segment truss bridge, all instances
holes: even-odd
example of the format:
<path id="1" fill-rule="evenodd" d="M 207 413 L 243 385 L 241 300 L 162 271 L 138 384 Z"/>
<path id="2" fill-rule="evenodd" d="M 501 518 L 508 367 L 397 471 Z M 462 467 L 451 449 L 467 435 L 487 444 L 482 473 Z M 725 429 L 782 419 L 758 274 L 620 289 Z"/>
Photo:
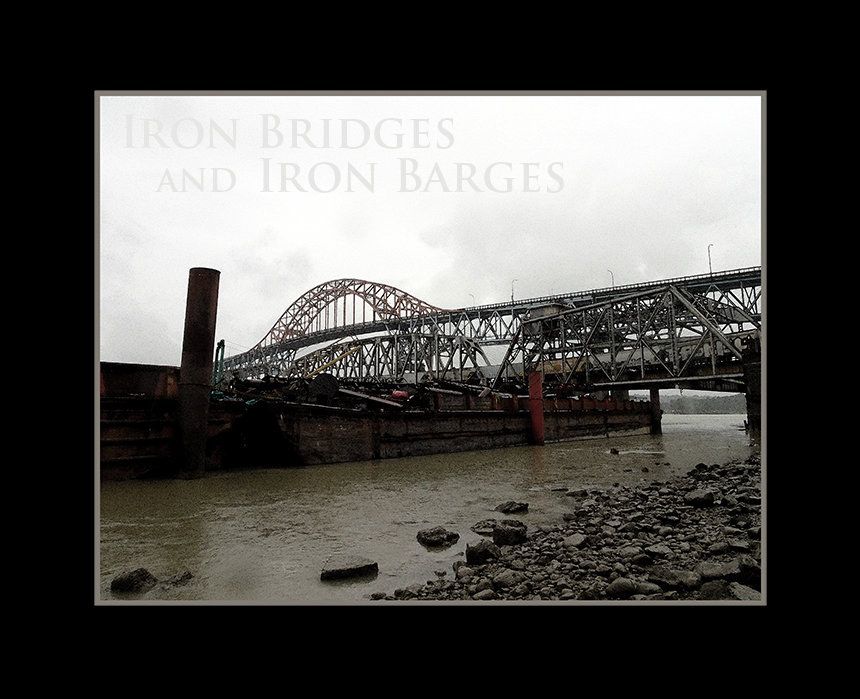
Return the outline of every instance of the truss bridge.
<path id="1" fill-rule="evenodd" d="M 309 290 L 287 308 L 266 336 L 252 350 L 223 360 L 225 376 L 241 378 L 308 378 L 322 372 L 357 381 L 419 382 L 426 379 L 463 381 L 497 387 L 509 381 L 521 381 L 526 372 L 541 371 L 547 382 L 584 390 L 672 386 L 743 391 L 745 357 L 761 353 L 762 295 L 761 266 L 736 270 L 456 309 L 439 308 L 388 285 L 356 279 L 333 280 Z"/>

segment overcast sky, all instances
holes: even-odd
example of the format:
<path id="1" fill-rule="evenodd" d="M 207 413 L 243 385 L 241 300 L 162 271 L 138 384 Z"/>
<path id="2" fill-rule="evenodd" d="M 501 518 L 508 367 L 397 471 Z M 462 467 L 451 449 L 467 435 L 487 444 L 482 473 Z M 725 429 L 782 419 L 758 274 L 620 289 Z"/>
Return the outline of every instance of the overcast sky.
<path id="1" fill-rule="evenodd" d="M 101 94 L 99 98 L 99 253 L 97 270 L 100 359 L 104 361 L 180 365 L 188 274 L 192 267 L 210 267 L 221 271 L 216 340 L 225 339 L 228 357 L 258 344 L 289 305 L 307 290 L 332 279 L 355 278 L 392 285 L 438 307 L 458 307 L 519 299 L 703 273 L 715 271 L 762 265 L 762 95 L 320 96 L 157 96 Z"/>

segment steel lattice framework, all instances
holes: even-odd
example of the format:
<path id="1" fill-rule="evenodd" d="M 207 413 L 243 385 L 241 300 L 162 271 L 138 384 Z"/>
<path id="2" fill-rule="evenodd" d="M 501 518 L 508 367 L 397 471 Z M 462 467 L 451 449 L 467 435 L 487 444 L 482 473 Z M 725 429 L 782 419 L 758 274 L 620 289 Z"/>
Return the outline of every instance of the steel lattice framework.
<path id="1" fill-rule="evenodd" d="M 750 294 L 748 289 L 739 295 L 715 288 L 703 294 L 669 284 L 566 310 L 550 306 L 539 309 L 522 324 L 512 340 L 495 381 L 537 370 L 563 384 L 574 385 L 591 389 L 686 384 L 743 386 L 743 353 L 759 347 L 761 323 L 758 307 L 760 291 Z"/>
<path id="2" fill-rule="evenodd" d="M 406 375 L 412 375 L 412 381 L 425 378 L 464 381 L 477 372 L 482 378 L 489 378 L 486 372 L 489 362 L 481 347 L 473 340 L 460 336 L 399 334 L 359 339 L 353 339 L 337 342 L 297 359 L 282 376 L 289 378 L 309 378 L 318 373 L 324 371 L 342 379 L 364 382 L 391 380 L 402 381 Z"/>
<path id="3" fill-rule="evenodd" d="M 422 314 L 445 312 L 445 310 L 431 305 L 393 286 L 357 279 L 339 279 L 327 282 L 310 289 L 289 306 L 263 339 L 250 351 L 224 361 L 226 370 L 245 377 L 282 376 L 295 373 L 292 368 L 300 349 L 354 334 L 356 328 L 361 328 L 364 333 L 376 331 L 390 332 L 390 324 Z"/>
<path id="4" fill-rule="evenodd" d="M 444 367 L 454 353 L 453 338 L 473 340 L 476 346 L 509 345 L 499 376 L 540 364 L 547 371 L 550 362 L 562 362 L 553 373 L 579 383 L 602 384 L 677 382 L 707 373 L 703 367 L 709 362 L 712 374 L 724 373 L 728 364 L 739 359 L 740 343 L 761 330 L 762 283 L 760 267 L 717 273 L 453 310 L 437 308 L 391 286 L 355 279 L 334 280 L 313 288 L 294 301 L 256 348 L 223 361 L 225 370 L 239 377 L 281 376 L 315 372 L 327 362 L 335 360 L 339 371 L 353 371 L 368 379 L 376 367 L 393 377 L 403 365 L 393 357 L 426 357 L 425 367 Z M 336 342 L 330 353 L 319 349 L 315 360 L 300 358 L 301 349 Z M 436 346 L 441 354 L 431 359 L 428 353 Z"/>
<path id="5" fill-rule="evenodd" d="M 257 347 L 276 346 L 292 338 L 355 324 L 410 317 L 443 310 L 422 301 L 392 286 L 356 279 L 340 279 L 324 283 L 306 292 L 288 308 Z M 362 321 L 357 320 L 360 312 Z"/>

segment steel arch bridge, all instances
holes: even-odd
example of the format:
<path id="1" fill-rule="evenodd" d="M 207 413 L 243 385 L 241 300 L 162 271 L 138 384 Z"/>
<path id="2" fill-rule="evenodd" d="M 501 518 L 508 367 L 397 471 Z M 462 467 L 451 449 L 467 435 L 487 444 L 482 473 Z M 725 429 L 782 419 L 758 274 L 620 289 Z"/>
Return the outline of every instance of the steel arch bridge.
<path id="1" fill-rule="evenodd" d="M 308 376 L 325 369 L 339 376 L 372 379 L 403 379 L 403 373 L 425 373 L 437 379 L 477 370 L 495 381 L 538 367 L 566 383 L 607 386 L 676 384 L 701 385 L 708 377 L 725 382 L 737 381 L 742 348 L 755 341 L 762 328 L 762 297 L 761 266 L 730 271 L 459 309 L 441 309 L 391 286 L 357 279 L 334 280 L 312 288 L 292 304 L 253 350 L 224 360 L 224 371 L 239 378 L 261 378 L 265 376 Z M 508 347 L 500 367 L 490 367 L 482 348 L 495 345 Z M 302 350 L 328 343 L 333 345 L 302 354 Z"/>

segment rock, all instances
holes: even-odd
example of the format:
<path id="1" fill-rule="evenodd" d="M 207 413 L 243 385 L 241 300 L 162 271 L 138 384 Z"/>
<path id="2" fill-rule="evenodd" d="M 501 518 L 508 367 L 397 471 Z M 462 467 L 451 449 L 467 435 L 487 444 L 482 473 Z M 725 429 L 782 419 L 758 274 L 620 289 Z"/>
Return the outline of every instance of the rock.
<path id="1" fill-rule="evenodd" d="M 398 588 L 394 594 L 395 599 L 413 599 L 419 596 L 423 590 L 423 585 L 417 583 L 403 588 Z"/>
<path id="2" fill-rule="evenodd" d="M 751 556 L 745 555 L 741 556 L 725 564 L 721 572 L 721 577 L 732 582 L 737 582 L 757 590 L 761 590 L 761 569 L 759 565 Z"/>
<path id="3" fill-rule="evenodd" d="M 510 588 L 515 586 L 522 582 L 525 579 L 522 573 L 509 569 L 505 569 L 493 577 L 492 581 L 494 589 L 499 588 Z"/>
<path id="4" fill-rule="evenodd" d="M 498 523 L 493 530 L 493 543 L 498 546 L 507 545 L 513 545 L 523 543 L 527 540 L 527 526 L 523 523 L 517 520 L 510 520 L 506 519 Z"/>
<path id="5" fill-rule="evenodd" d="M 480 540 L 478 542 L 467 544 L 466 551 L 466 560 L 467 564 L 482 564 L 493 558 L 498 558 L 502 555 L 499 547 L 494 543 L 487 540 Z"/>
<path id="6" fill-rule="evenodd" d="M 528 511 L 528 503 L 524 503 L 512 501 L 508 501 L 497 506 L 495 510 L 506 514 L 510 514 L 520 512 Z"/>
<path id="7" fill-rule="evenodd" d="M 480 521 L 470 528 L 474 532 L 483 535 L 491 536 L 495 527 L 498 522 L 498 520 L 491 518 Z"/>
<path id="8" fill-rule="evenodd" d="M 708 552 L 712 555 L 720 555 L 725 554 L 729 552 L 730 548 L 727 542 L 723 541 L 719 541 L 712 544 L 708 547 Z"/>
<path id="9" fill-rule="evenodd" d="M 641 554 L 634 555 L 630 562 L 633 564 L 642 567 L 649 567 L 653 564 L 653 560 L 648 554 L 644 553 L 639 553 Z"/>
<path id="10" fill-rule="evenodd" d="M 455 572 L 456 578 L 459 580 L 467 581 L 475 574 L 475 570 L 467 565 L 463 564 L 456 567 Z"/>
<path id="11" fill-rule="evenodd" d="M 760 506 L 761 504 L 761 496 L 745 495 L 738 496 L 738 501 L 746 504 Z"/>
<path id="12" fill-rule="evenodd" d="M 447 579 L 437 570 L 436 579 L 398 591 L 396 599 L 481 600 L 626 600 L 696 601 L 717 600 L 745 601 L 761 599 L 761 513 L 755 502 L 760 493 L 760 467 L 699 465 L 685 476 L 638 485 L 616 486 L 610 489 L 568 490 L 565 494 L 575 496 L 575 511 L 561 515 L 556 524 L 542 524 L 530 532 L 520 520 L 483 520 L 471 529 L 480 534 L 493 536 L 468 545 L 453 566 L 454 575 Z M 515 509 L 524 503 L 504 503 L 499 510 Z"/>
<path id="13" fill-rule="evenodd" d="M 111 591 L 122 592 L 143 593 L 148 591 L 158 583 L 157 579 L 146 569 L 141 567 L 136 569 L 129 569 L 124 571 L 113 579 L 111 583 Z"/>
<path id="14" fill-rule="evenodd" d="M 580 533 L 576 533 L 572 535 L 565 538 L 562 542 L 563 546 L 567 548 L 574 548 L 578 549 L 584 544 L 586 540 L 586 536 Z"/>
<path id="15" fill-rule="evenodd" d="M 761 596 L 759 591 L 736 582 L 731 582 L 722 579 L 705 582 L 701 587 L 698 593 L 698 599 L 703 600 L 737 600 L 741 601 L 760 600 Z"/>
<path id="16" fill-rule="evenodd" d="M 375 575 L 378 573 L 378 563 L 356 555 L 342 554 L 337 554 L 330 557 L 327 561 L 320 575 L 320 580 L 332 580 Z"/>
<path id="17" fill-rule="evenodd" d="M 438 526 L 433 528 L 419 531 L 416 538 L 423 546 L 438 547 L 444 547 L 451 546 L 459 540 L 459 534 L 448 530 L 441 526 Z"/>
<path id="18" fill-rule="evenodd" d="M 708 490 L 696 489 L 687 493 L 684 497 L 684 503 L 695 507 L 708 507 L 714 504 L 714 493 Z"/>
<path id="19" fill-rule="evenodd" d="M 761 600 L 761 595 L 760 591 L 750 587 L 745 586 L 739 583 L 733 582 L 729 584 L 730 594 L 732 595 L 732 599 L 743 600 Z"/>
<path id="20" fill-rule="evenodd" d="M 656 544 L 646 548 L 645 551 L 652 556 L 657 557 L 669 557 L 673 554 L 670 548 L 664 544 Z"/>
<path id="21" fill-rule="evenodd" d="M 648 576 L 648 580 L 665 588 L 693 590 L 698 589 L 701 585 L 701 577 L 698 573 L 689 571 L 667 568 L 669 567 L 655 566 L 650 569 Z"/>
<path id="22" fill-rule="evenodd" d="M 607 587 L 604 593 L 608 598 L 615 599 L 625 599 L 637 593 L 638 589 L 637 585 L 629 579 L 624 577 L 619 577 L 612 581 Z"/>
<path id="23" fill-rule="evenodd" d="M 659 594 L 663 592 L 662 588 L 658 585 L 652 582 L 646 581 L 637 582 L 636 589 L 637 587 L 637 594 L 649 596 Z"/>

